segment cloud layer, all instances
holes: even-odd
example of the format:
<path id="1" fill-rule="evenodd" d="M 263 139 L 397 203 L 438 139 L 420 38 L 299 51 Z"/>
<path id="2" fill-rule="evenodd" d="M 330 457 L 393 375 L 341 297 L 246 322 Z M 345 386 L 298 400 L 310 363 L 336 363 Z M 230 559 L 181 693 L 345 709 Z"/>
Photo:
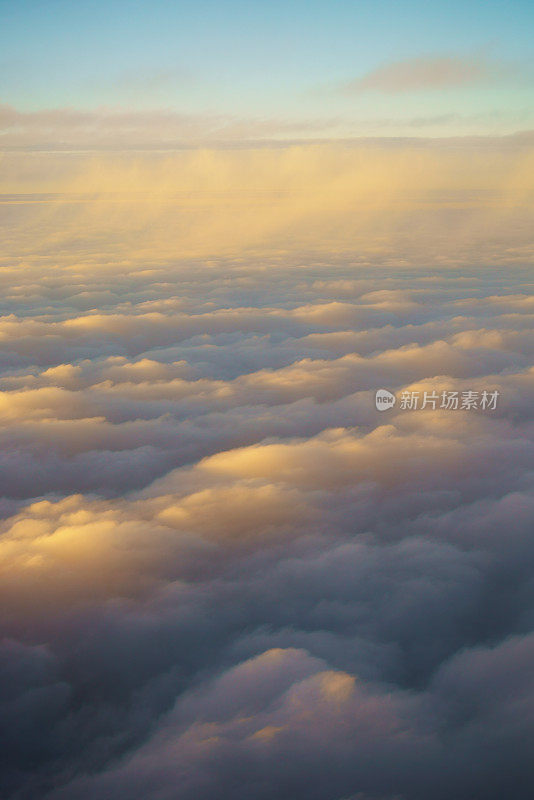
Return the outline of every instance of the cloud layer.
<path id="1" fill-rule="evenodd" d="M 19 800 L 168 799 L 234 800 L 450 800 L 527 800 L 532 786 L 534 615 L 533 369 L 532 220 L 529 150 L 507 144 L 479 153 L 455 147 L 311 148 L 235 153 L 207 152 L 156 158 L 79 160 L 79 156 L 35 156 L 31 166 L 6 156 L 4 256 L 1 267 L 0 371 L 0 601 L 3 611 L 0 669 L 1 795 Z M 380 387 L 393 391 L 498 390 L 495 411 L 375 410 L 374 393 Z"/>

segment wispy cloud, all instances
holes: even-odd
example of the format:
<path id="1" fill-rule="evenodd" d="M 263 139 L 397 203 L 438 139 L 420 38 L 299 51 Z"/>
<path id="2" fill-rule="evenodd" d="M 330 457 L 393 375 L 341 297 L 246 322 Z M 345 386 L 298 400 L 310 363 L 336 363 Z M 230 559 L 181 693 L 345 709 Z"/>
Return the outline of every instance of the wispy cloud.
<path id="1" fill-rule="evenodd" d="M 0 147 L 63 149 L 68 148 L 96 149 L 109 147 L 122 149 L 161 146 L 165 147 L 194 142 L 232 141 L 326 135 L 338 129 L 343 120 L 336 118 L 294 119 L 279 116 L 269 117 L 249 117 L 226 113 L 186 113 L 172 109 L 142 110 L 124 107 L 103 107 L 87 110 L 70 107 L 45 109 L 27 112 L 5 104 L 0 106 Z"/>
<path id="2" fill-rule="evenodd" d="M 406 92 L 467 86 L 489 80 L 508 71 L 504 66 L 480 57 L 462 57 L 446 55 L 427 56 L 391 62 L 382 65 L 360 77 L 344 84 L 343 90 L 347 92 L 375 91 L 391 94 Z"/>
<path id="3" fill-rule="evenodd" d="M 276 116 L 250 117 L 221 113 L 187 113 L 168 108 L 146 110 L 124 107 L 101 107 L 94 109 L 81 109 L 73 107 L 45 108 L 33 111 L 23 111 L 11 105 L 0 103 L 0 149 L 29 151 L 36 150 L 112 150 L 116 151 L 188 148 L 198 146 L 249 146 L 251 142 L 280 143 L 344 139 L 366 137 L 427 135 L 430 128 L 445 137 L 456 135 L 472 135 L 491 126 L 493 137 L 532 127 L 533 114 L 526 110 L 509 116 L 498 110 L 468 114 L 453 112 L 408 117 L 336 115 L 331 116 L 295 117 Z"/>

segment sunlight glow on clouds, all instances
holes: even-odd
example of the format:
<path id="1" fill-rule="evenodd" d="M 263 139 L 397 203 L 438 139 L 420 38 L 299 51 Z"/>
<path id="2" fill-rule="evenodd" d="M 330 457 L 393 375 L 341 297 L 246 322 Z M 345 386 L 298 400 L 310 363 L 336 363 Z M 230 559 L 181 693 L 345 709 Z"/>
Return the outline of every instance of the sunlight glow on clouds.
<path id="1" fill-rule="evenodd" d="M 331 253 L 357 249 L 362 253 L 398 253 L 398 247 L 406 247 L 408 259 L 436 258 L 444 263 L 453 256 L 473 260 L 477 248 L 480 263 L 492 256 L 489 250 L 507 248 L 509 257 L 526 255 L 530 241 L 530 213 L 534 202 L 533 153 L 530 138 L 510 137 L 503 139 L 431 142 L 385 142 L 304 144 L 285 147 L 270 146 L 240 149 L 198 148 L 169 153 L 70 153 L 4 153 L 2 189 L 5 212 L 14 214 L 15 202 L 25 201 L 25 211 L 13 216 L 10 235 L 15 242 L 21 219 L 23 228 L 17 252 L 23 253 L 29 242 L 23 238 L 28 213 L 33 214 L 33 246 L 77 248 L 104 246 L 130 260 L 134 253 L 151 259 L 172 257 L 179 242 L 181 254 L 196 257 L 278 248 L 322 250 Z M 414 223 L 418 229 L 418 237 L 408 235 Z"/>
<path id="2" fill-rule="evenodd" d="M 227 800 L 338 800 L 345 797 L 455 800 L 523 798 L 531 784 L 532 695 L 533 438 L 532 154 L 528 138 L 477 142 L 340 144 L 236 149 L 209 148 L 162 154 L 4 153 L 2 194 L 4 254 L 1 264 L 0 373 L 1 506 L 0 596 L 3 612 L 0 705 L 3 795 L 68 800 L 99 797 Z M 494 412 L 375 410 L 374 395 L 379 386 L 394 391 L 499 390 L 500 403 Z"/>
<path id="3" fill-rule="evenodd" d="M 1 800 L 531 800 L 534 777 L 534 303 L 534 76 L 532 57 L 534 6 L 531 2 L 326 0 L 150 0 L 19 0 L 2 4 L 0 96 L 0 792 Z M 488 396 L 494 405 L 411 408 L 387 398 Z"/>

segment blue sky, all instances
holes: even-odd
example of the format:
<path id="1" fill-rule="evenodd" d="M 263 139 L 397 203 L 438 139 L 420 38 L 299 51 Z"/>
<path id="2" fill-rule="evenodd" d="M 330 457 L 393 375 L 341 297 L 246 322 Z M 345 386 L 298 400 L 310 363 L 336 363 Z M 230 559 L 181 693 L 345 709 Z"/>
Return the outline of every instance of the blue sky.
<path id="1" fill-rule="evenodd" d="M 534 74 L 533 65 L 534 5 L 526 2 L 381 2 L 313 1 L 231 2 L 208 0 L 197 2 L 127 2 L 123 0 L 80 2 L 22 0 L 2 3 L 0 101 L 24 112 L 68 108 L 91 110 L 105 108 L 145 111 L 163 109 L 185 114 L 218 114 L 247 119 L 299 122 L 312 133 L 327 130 L 340 135 L 492 133 L 506 133 L 534 127 Z M 405 85 L 391 87 L 391 76 L 408 76 Z"/>

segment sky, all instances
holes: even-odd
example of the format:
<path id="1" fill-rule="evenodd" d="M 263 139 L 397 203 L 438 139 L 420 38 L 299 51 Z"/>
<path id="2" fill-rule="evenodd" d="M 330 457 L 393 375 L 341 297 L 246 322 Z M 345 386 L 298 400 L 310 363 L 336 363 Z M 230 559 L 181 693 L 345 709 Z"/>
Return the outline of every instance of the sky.
<path id="1" fill-rule="evenodd" d="M 534 145 L 532 59 L 533 9 L 525 3 L 266 3 L 1 2 L 0 213 L 0 797 L 15 800 L 532 800 L 534 730 Z M 386 390 L 394 402 L 386 410 L 376 401 Z"/>
<path id="2" fill-rule="evenodd" d="M 24 115 L 53 110 L 67 117 L 69 112 L 159 112 L 191 118 L 198 123 L 197 137 L 207 136 L 215 125 L 218 139 L 311 138 L 365 136 L 444 136 L 512 133 L 534 127 L 534 64 L 531 47 L 534 16 L 531 3 L 525 2 L 348 2 L 181 2 L 27 2 L 2 2 L 0 95 L 4 105 Z M 173 142 L 188 136 L 178 125 Z M 13 145 L 8 121 L 7 142 Z M 132 125 L 122 136 L 133 136 Z M 159 138 L 156 129 L 149 138 Z"/>

